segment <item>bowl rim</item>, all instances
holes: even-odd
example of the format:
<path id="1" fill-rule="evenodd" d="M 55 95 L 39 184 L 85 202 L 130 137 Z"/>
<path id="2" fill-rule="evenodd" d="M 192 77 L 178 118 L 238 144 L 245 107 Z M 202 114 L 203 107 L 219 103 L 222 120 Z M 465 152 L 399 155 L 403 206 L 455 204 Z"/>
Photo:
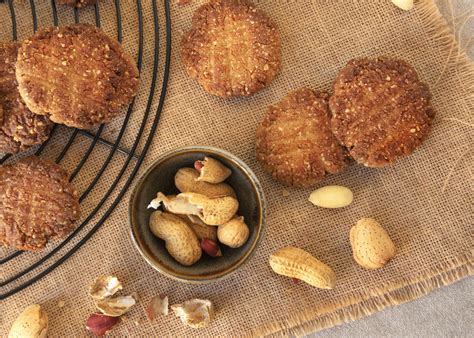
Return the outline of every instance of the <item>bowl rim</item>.
<path id="1" fill-rule="evenodd" d="M 258 245 L 264 236 L 266 224 L 266 200 L 263 188 L 255 174 L 249 166 L 237 156 L 223 149 L 210 146 L 186 146 L 175 148 L 164 153 L 151 163 L 139 178 L 132 191 L 129 201 L 129 205 L 128 212 L 129 216 L 130 236 L 135 247 L 147 263 L 161 274 L 167 277 L 178 281 L 195 284 L 202 284 L 220 280 L 234 273 L 249 260 L 254 254 Z M 259 225 L 255 239 L 249 248 L 235 264 L 221 272 L 218 272 L 210 276 L 202 276 L 198 275 L 192 276 L 180 274 L 165 268 L 162 264 L 146 253 L 136 235 L 134 229 L 140 226 L 134 222 L 133 209 L 138 193 L 142 189 L 145 179 L 161 164 L 170 158 L 178 155 L 193 152 L 201 152 L 211 156 L 214 154 L 224 157 L 230 161 L 240 169 L 248 176 L 256 194 L 260 209 Z"/>

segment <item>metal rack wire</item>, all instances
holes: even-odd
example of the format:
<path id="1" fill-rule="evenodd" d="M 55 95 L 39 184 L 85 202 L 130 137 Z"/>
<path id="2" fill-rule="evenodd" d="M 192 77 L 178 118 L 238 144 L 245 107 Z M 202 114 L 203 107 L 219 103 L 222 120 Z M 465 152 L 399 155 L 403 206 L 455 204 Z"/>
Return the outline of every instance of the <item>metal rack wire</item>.
<path id="1" fill-rule="evenodd" d="M 164 102 L 169 76 L 171 52 L 171 24 L 169 0 L 164 0 L 164 10 L 162 14 L 159 10 L 157 0 L 146 0 L 146 4 L 152 6 L 154 34 L 153 59 L 151 69 L 147 69 L 152 75 L 149 87 L 140 89 L 147 91 L 148 95 L 141 123 L 138 127 L 133 143 L 129 149 L 122 147 L 121 142 L 129 124 L 132 114 L 136 114 L 135 101 L 130 104 L 118 133 L 112 141 L 103 137 L 104 125 L 102 125 L 94 132 L 74 129 L 61 149 L 54 150 L 56 163 L 60 163 L 80 137 L 88 139 L 91 143 L 84 150 L 80 159 L 71 172 L 70 181 L 74 181 L 81 176 L 81 172 L 96 146 L 107 146 L 108 154 L 102 158 L 100 168 L 81 192 L 80 199 L 81 205 L 109 169 L 114 157 L 119 154 L 124 157 L 123 164 L 108 189 L 104 191 L 93 209 L 83 217 L 83 221 L 67 237 L 51 246 L 48 252 L 34 261 L 4 278 L 4 272 L 0 277 L 0 301 L 28 287 L 45 276 L 69 258 L 101 227 L 120 201 L 130 186 L 145 157 L 157 128 Z M 135 0 L 138 26 L 138 46 L 137 67 L 143 73 L 144 37 L 144 28 L 143 5 L 141 0 Z M 123 38 L 122 18 L 120 0 L 114 0 L 117 39 L 121 42 Z M 11 17 L 13 40 L 17 40 L 17 18 L 14 0 L 8 0 L 3 6 L 8 6 Z M 0 258 L 0 268 L 22 258 L 24 251 L 15 251 Z M 39 28 L 35 0 L 29 0 L 32 17 L 32 25 L 35 32 Z M 55 0 L 51 0 L 52 25 L 59 25 L 58 9 Z M 95 25 L 101 27 L 100 1 L 95 7 Z M 163 24 L 165 32 L 165 47 L 160 44 L 160 19 L 166 20 Z M 41 156 L 48 147 L 48 140 L 36 149 L 35 154 Z M 74 22 L 79 23 L 81 10 L 73 8 Z M 6 155 L 0 158 L 0 164 L 6 163 L 12 156 Z M 50 140 L 60 127 L 54 125 Z M 140 141 L 143 145 L 138 153 Z M 164 59 L 164 65 L 160 64 Z"/>

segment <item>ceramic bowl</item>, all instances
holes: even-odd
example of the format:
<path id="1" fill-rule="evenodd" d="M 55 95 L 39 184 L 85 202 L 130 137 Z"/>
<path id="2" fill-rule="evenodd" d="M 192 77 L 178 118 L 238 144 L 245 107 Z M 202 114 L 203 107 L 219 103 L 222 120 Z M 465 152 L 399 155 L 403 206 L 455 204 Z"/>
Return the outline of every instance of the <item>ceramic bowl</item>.
<path id="1" fill-rule="evenodd" d="M 139 180 L 130 198 L 129 213 L 132 239 L 136 247 L 145 260 L 154 268 L 164 275 L 177 280 L 194 283 L 204 283 L 220 279 L 235 271 L 247 261 L 255 250 L 262 236 L 265 224 L 265 200 L 263 191 L 257 178 L 248 166 L 237 157 L 221 149 L 203 146 L 194 146 L 176 149 L 161 156 L 144 174 Z M 249 240 L 241 247 L 234 249 L 221 244 L 222 257 L 213 258 L 203 252 L 201 259 L 191 266 L 183 266 L 171 257 L 166 250 L 164 241 L 154 236 L 149 229 L 149 218 L 154 209 L 147 209 L 148 205 L 160 190 L 167 195 L 179 193 L 174 184 L 174 175 L 181 167 L 193 167 L 195 160 L 202 160 L 206 156 L 212 157 L 220 161 L 232 170 L 232 174 L 226 181 L 236 192 L 239 202 L 238 215 L 243 216 L 250 230 Z"/>

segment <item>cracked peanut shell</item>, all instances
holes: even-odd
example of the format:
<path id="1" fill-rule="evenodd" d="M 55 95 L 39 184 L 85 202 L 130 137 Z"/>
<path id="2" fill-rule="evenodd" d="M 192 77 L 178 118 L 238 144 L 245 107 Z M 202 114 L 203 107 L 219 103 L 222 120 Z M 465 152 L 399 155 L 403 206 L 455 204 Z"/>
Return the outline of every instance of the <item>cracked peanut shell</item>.
<path id="1" fill-rule="evenodd" d="M 217 242 L 217 227 L 208 225 L 203 222 L 198 216 L 192 215 L 177 215 L 185 221 L 192 229 L 196 234 L 199 240 L 205 239 L 210 239 Z"/>
<path id="2" fill-rule="evenodd" d="M 232 187 L 225 183 L 213 184 L 199 180 L 200 174 L 198 171 L 192 168 L 185 167 L 178 170 L 174 178 L 175 185 L 180 192 L 192 192 L 202 194 L 207 196 L 211 198 L 218 197 L 228 196 L 236 198 L 236 194 Z"/>
<path id="3" fill-rule="evenodd" d="M 195 167 L 197 166 L 199 169 L 199 176 L 197 180 L 207 182 L 213 184 L 218 184 L 224 182 L 227 178 L 231 176 L 232 172 L 231 170 L 219 161 L 213 158 L 209 157 L 205 157 L 204 160 L 195 162 Z"/>
<path id="4" fill-rule="evenodd" d="M 185 303 L 172 305 L 171 308 L 175 315 L 180 318 L 183 323 L 193 328 L 197 329 L 207 327 L 212 321 L 214 317 L 214 307 L 211 301 L 203 299 L 193 299 L 183 302 Z"/>
<path id="5" fill-rule="evenodd" d="M 162 204 L 164 209 L 170 213 L 184 215 L 193 215 L 197 216 L 206 224 L 216 226 L 221 225 L 232 219 L 238 209 L 239 205 L 237 199 L 227 196 L 224 197 L 210 198 L 204 195 L 193 193 L 181 193 L 177 195 L 171 195 L 167 196 L 160 192 L 158 192 L 157 197 L 151 201 L 148 207 L 156 209 Z"/>
<path id="6" fill-rule="evenodd" d="M 120 291 L 123 287 L 120 281 L 115 276 L 111 276 L 99 275 L 93 282 L 89 287 L 89 294 L 93 299 L 98 300 L 102 300 L 113 296 L 116 292 Z"/>
<path id="7" fill-rule="evenodd" d="M 281 67 L 281 40 L 276 24 L 262 11 L 249 2 L 240 0 L 213 0 L 197 9 L 193 17 L 191 30 L 184 35 L 181 44 L 181 59 L 188 74 L 194 79 L 210 94 L 226 98 L 251 95 L 267 86 L 279 72 Z"/>

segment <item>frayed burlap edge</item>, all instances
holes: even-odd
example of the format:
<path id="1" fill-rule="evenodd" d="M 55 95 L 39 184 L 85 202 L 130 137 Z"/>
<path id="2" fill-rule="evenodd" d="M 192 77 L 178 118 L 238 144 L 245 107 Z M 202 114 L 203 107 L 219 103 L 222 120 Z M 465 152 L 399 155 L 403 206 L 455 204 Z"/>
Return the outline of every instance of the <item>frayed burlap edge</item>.
<path id="1" fill-rule="evenodd" d="M 266 324 L 251 332 L 251 335 L 260 336 L 299 336 L 318 331 L 367 316 L 391 306 L 398 305 L 421 297 L 440 287 L 452 284 L 474 273 L 473 248 L 456 257 L 451 258 L 425 271 L 417 273 L 410 277 L 386 284 L 374 289 L 355 293 L 342 299 L 341 301 L 321 307 L 308 308 L 299 313 L 289 316 L 288 320 Z M 425 27 L 428 36 L 446 50 L 447 54 L 445 66 L 434 86 L 438 85 L 445 72 L 454 68 L 462 88 L 466 91 L 467 102 L 469 107 L 474 107 L 474 65 L 458 44 L 449 26 L 441 14 L 436 4 L 431 0 L 417 1 L 417 9 L 420 19 Z"/>
<path id="2" fill-rule="evenodd" d="M 473 274 L 474 270 L 473 259 L 474 255 L 472 251 L 451 259 L 424 272 L 416 274 L 412 277 L 399 280 L 371 290 L 358 292 L 344 298 L 339 302 L 322 307 L 309 308 L 291 317 L 285 321 L 266 324 L 254 331 L 251 335 L 260 336 L 300 336 L 335 326 L 345 322 L 353 321 L 372 314 L 390 306 L 398 305 L 422 297 L 437 288 L 451 284 Z"/>

